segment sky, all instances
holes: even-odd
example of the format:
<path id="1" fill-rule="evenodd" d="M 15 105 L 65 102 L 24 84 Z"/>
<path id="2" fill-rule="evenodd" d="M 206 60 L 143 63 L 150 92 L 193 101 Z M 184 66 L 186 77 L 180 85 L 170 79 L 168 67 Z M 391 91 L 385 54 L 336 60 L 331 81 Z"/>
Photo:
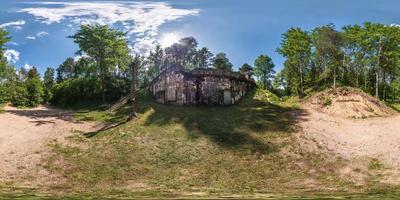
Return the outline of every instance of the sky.
<path id="1" fill-rule="evenodd" d="M 256 57 L 262 54 L 268 54 L 273 60 L 277 71 L 281 69 L 284 59 L 276 51 L 280 44 L 282 34 L 292 27 L 298 27 L 311 31 L 314 27 L 334 23 L 338 29 L 346 25 L 361 24 L 367 21 L 388 24 L 400 24 L 400 1 L 396 0 L 230 0 L 190 0 L 146 1 L 74 1 L 0 0 L 0 27 L 8 30 L 13 40 L 6 45 L 7 50 L 5 54 L 10 63 L 14 64 L 17 68 L 35 66 L 42 74 L 47 67 L 57 67 L 68 57 L 74 57 L 78 47 L 68 36 L 74 35 L 81 24 L 96 23 L 109 25 L 127 33 L 129 42 L 132 52 L 145 54 L 157 44 L 167 46 L 183 37 L 192 36 L 198 40 L 200 47 L 206 46 L 214 53 L 225 52 L 236 69 L 245 63 L 253 64 Z"/>

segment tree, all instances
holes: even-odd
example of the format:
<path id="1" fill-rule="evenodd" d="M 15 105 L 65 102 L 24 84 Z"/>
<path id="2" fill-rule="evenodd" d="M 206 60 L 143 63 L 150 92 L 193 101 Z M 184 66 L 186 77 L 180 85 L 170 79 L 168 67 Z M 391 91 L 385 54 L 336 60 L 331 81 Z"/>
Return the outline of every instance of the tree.
<path id="1" fill-rule="evenodd" d="M 304 31 L 299 28 L 291 28 L 284 34 L 281 43 L 281 47 L 277 49 L 277 52 L 281 54 L 286 58 L 285 65 L 288 69 L 286 74 L 291 74 L 290 79 L 294 79 L 293 81 L 289 81 L 288 84 L 295 82 L 298 80 L 299 84 L 294 88 L 292 87 L 298 95 L 303 96 L 304 94 L 304 76 L 306 71 L 309 66 L 309 64 L 311 53 L 311 39 L 308 32 Z"/>
<path id="2" fill-rule="evenodd" d="M 284 72 L 283 70 L 279 72 L 278 72 L 274 78 L 272 85 L 273 91 L 276 94 L 281 97 L 287 94 L 286 88 L 287 90 L 287 84 L 285 80 Z"/>
<path id="3" fill-rule="evenodd" d="M 248 64 L 246 63 L 242 65 L 243 66 L 239 68 L 239 72 L 249 79 L 251 79 L 253 74 L 254 74 L 254 68 Z"/>
<path id="4" fill-rule="evenodd" d="M 3 67 L 4 68 L 7 63 L 7 62 L 4 56 L 5 48 L 5 44 L 10 41 L 11 38 L 9 37 L 8 36 L 9 33 L 5 30 L 0 28 L 0 74 Z"/>
<path id="5" fill-rule="evenodd" d="M 69 57 L 56 69 L 57 73 L 57 82 L 59 83 L 63 81 L 64 80 L 69 79 L 75 76 L 75 62 L 73 58 Z"/>
<path id="6" fill-rule="evenodd" d="M 137 72 L 140 67 L 142 64 L 142 60 L 140 56 L 136 55 L 133 59 L 130 65 L 131 84 L 130 92 L 131 100 L 131 113 L 129 117 L 129 120 L 134 119 L 132 118 L 136 117 L 136 94 L 137 76 Z"/>
<path id="7" fill-rule="evenodd" d="M 341 33 L 335 30 L 335 26 L 332 24 L 330 24 L 325 26 L 319 27 L 313 30 L 312 36 L 313 40 L 313 44 L 316 50 L 316 55 L 320 56 L 323 66 L 323 70 L 327 70 L 330 68 L 333 73 L 333 88 L 336 89 L 336 83 L 337 71 L 338 67 L 342 64 L 341 60 L 343 60 L 344 55 L 341 49 L 343 41 Z M 326 76 L 324 78 L 326 81 Z"/>
<path id="8" fill-rule="evenodd" d="M 151 80 L 153 79 L 161 73 L 164 69 L 164 51 L 160 45 L 157 45 L 155 49 L 151 51 L 150 51 L 149 55 L 146 59 L 146 62 L 148 67 L 147 71 L 147 75 Z"/>
<path id="9" fill-rule="evenodd" d="M 107 77 L 111 71 L 115 70 L 117 66 L 121 69 L 126 68 L 128 64 L 130 57 L 127 40 L 126 38 L 126 34 L 117 30 L 110 28 L 106 25 L 99 25 L 82 25 L 79 31 L 74 35 L 70 37 L 78 44 L 80 49 L 76 54 L 80 55 L 84 54 L 94 59 L 97 65 L 98 72 L 100 76 L 101 89 L 102 97 L 102 102 L 105 103 L 106 101 L 106 95 Z"/>
<path id="10" fill-rule="evenodd" d="M 171 66 L 179 66 L 185 69 L 192 69 L 196 67 L 195 58 L 196 60 L 196 52 L 197 52 L 196 48 L 198 44 L 195 38 L 191 37 L 186 37 L 181 39 L 178 43 L 175 43 L 171 46 L 166 48 L 165 51 L 165 55 L 167 68 Z"/>
<path id="11" fill-rule="evenodd" d="M 27 93 L 28 105 L 26 106 L 34 107 L 42 103 L 43 99 L 42 99 L 44 92 L 42 83 L 41 83 L 39 74 L 36 68 L 34 67 L 33 67 L 28 71 L 28 75 L 25 85 L 26 83 L 26 89 Z"/>
<path id="12" fill-rule="evenodd" d="M 214 58 L 212 58 L 212 64 L 215 69 L 218 69 L 228 71 L 232 71 L 232 69 L 233 65 L 231 64 L 229 60 L 226 56 L 226 54 L 221 52 L 221 53 L 216 54 Z"/>
<path id="13" fill-rule="evenodd" d="M 272 89 L 271 78 L 273 78 L 273 76 L 275 72 L 273 68 L 275 67 L 275 66 L 270 57 L 266 55 L 261 55 L 255 60 L 254 64 L 255 68 L 254 69 L 255 74 L 258 78 L 263 84 L 263 86 L 271 90 Z"/>
<path id="14" fill-rule="evenodd" d="M 52 96 L 52 95 L 51 91 L 54 84 L 54 74 L 55 70 L 53 68 L 49 67 L 45 71 L 43 79 L 44 91 L 44 102 L 47 103 L 49 102 Z"/>
<path id="15" fill-rule="evenodd" d="M 206 47 L 202 47 L 204 48 L 199 49 L 196 54 L 196 61 L 197 65 L 195 65 L 199 68 L 208 68 L 210 64 L 210 60 L 213 56 L 213 53 Z"/>

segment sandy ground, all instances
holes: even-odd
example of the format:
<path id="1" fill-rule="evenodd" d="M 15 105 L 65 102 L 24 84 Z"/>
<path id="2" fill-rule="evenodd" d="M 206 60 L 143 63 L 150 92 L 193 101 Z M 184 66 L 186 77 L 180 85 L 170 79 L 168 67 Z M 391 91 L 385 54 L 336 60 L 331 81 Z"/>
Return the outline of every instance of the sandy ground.
<path id="1" fill-rule="evenodd" d="M 48 144 L 53 140 L 63 141 L 66 136 L 73 135 L 72 130 L 87 131 L 92 131 L 96 129 L 95 123 L 77 122 L 73 120 L 73 113 L 42 106 L 34 109 L 17 109 L 6 105 L 5 112 L 0 114 L 0 182 L 26 181 L 28 182 L 39 177 L 46 177 L 51 179 L 51 175 L 47 174 L 45 170 L 41 168 L 41 155 L 48 153 Z"/>
<path id="2" fill-rule="evenodd" d="M 348 119 L 326 114 L 310 108 L 302 108 L 307 112 L 298 119 L 299 124 L 302 129 L 301 133 L 303 137 L 313 141 L 321 147 L 325 148 L 334 153 L 346 159 L 367 158 L 376 158 L 390 166 L 400 169 L 400 115 L 398 114 L 387 117 L 378 117 L 363 119 Z"/>

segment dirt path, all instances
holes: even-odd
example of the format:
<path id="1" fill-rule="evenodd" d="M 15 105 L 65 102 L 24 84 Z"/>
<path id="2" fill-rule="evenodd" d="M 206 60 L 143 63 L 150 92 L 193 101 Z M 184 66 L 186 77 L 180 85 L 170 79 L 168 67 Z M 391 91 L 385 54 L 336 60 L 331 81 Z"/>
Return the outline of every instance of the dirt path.
<path id="1" fill-rule="evenodd" d="M 40 166 L 41 156 L 48 152 L 49 147 L 47 145 L 50 141 L 55 140 L 63 141 L 65 137 L 73 134 L 71 130 L 88 131 L 92 131 L 96 129 L 95 124 L 91 123 L 77 122 L 73 120 L 73 113 L 59 110 L 42 106 L 34 109 L 17 109 L 6 105 L 5 112 L 0 114 L 0 182 L 24 181 L 29 183 L 32 179 L 49 176 Z"/>
<path id="2" fill-rule="evenodd" d="M 389 165 L 400 169 L 400 115 L 396 115 L 388 117 L 380 117 L 364 119 L 346 119 L 325 114 L 309 108 L 303 108 L 307 114 L 299 118 L 299 124 L 302 129 L 302 133 L 304 137 L 315 142 L 319 145 L 341 156 L 346 159 L 351 159 L 365 157 L 377 158 Z"/>

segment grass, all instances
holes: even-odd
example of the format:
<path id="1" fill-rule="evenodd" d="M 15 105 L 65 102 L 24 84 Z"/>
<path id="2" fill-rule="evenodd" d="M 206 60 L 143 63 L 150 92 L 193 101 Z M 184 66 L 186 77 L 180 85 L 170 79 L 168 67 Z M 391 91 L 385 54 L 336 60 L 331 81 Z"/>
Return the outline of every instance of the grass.
<path id="1" fill-rule="evenodd" d="M 114 128 L 96 133 L 86 133 L 75 131 L 69 142 L 62 144 L 54 140 L 51 144 L 52 152 L 42 160 L 43 166 L 52 174 L 63 179 L 45 188 L 41 188 L 37 191 L 5 192 L 0 192 L 0 200 L 10 198 L 29 199 L 57 199 L 53 194 L 59 194 L 58 199 L 92 199 L 96 197 L 109 198 L 149 197 L 174 198 L 185 197 L 196 198 L 230 196 L 253 198 L 266 198 L 274 194 L 286 194 L 277 196 L 273 195 L 274 199 L 373 199 L 395 199 L 399 196 L 392 192 L 392 188 L 382 186 L 374 179 L 365 187 L 358 187 L 345 177 L 338 174 L 338 169 L 346 165 L 344 161 L 331 158 L 327 159 L 318 153 L 306 152 L 298 146 L 292 134 L 296 131 L 295 116 L 306 115 L 299 108 L 299 100 L 295 97 L 282 102 L 271 94 L 261 89 L 249 93 L 236 105 L 224 107 L 183 107 L 162 105 L 155 103 L 146 91 L 139 92 L 137 106 L 139 115 L 136 120 L 122 124 Z M 108 113 L 106 109 L 93 104 L 76 105 L 70 108 L 76 110 L 75 119 L 113 123 L 124 122 L 129 111 L 129 107 L 124 107 L 114 114 Z M 365 165 L 374 172 L 382 168 L 380 162 L 372 160 Z M 353 192 L 372 192 L 365 195 L 347 194 Z"/>
<path id="2" fill-rule="evenodd" d="M 0 102 L 0 113 L 3 113 L 4 111 L 5 104 L 1 104 Z"/>
<path id="3" fill-rule="evenodd" d="M 75 144 L 70 146 L 52 142 L 53 153 L 47 158 L 45 167 L 53 173 L 65 178 L 66 182 L 58 184 L 54 190 L 61 188 L 79 192 L 91 191 L 95 193 L 100 192 L 125 191 L 146 193 L 150 196 L 189 196 L 204 195 L 208 196 L 236 194 L 245 195 L 259 193 L 293 193 L 318 188 L 319 184 L 340 191 L 350 187 L 348 181 L 340 178 L 333 172 L 340 162 L 324 160 L 320 155 L 304 152 L 294 144 L 292 134 L 295 130 L 293 112 L 303 115 L 302 111 L 297 109 L 297 102 L 294 98 L 284 103 L 271 103 L 270 96 L 264 96 L 264 91 L 254 91 L 248 94 L 236 105 L 225 107 L 208 107 L 204 106 L 192 107 L 167 106 L 154 103 L 147 92 L 142 91 L 138 97 L 138 108 L 139 116 L 136 120 L 102 132 L 89 134 L 77 133 L 74 139 Z M 92 109 L 77 115 L 83 119 L 109 120 L 108 115 L 101 111 Z M 130 107 L 121 109 L 115 116 L 122 116 Z M 312 182 L 311 186 L 304 179 Z"/>
<path id="4" fill-rule="evenodd" d="M 390 105 L 391 107 L 400 112 L 400 103 L 398 104 L 394 104 Z"/>

